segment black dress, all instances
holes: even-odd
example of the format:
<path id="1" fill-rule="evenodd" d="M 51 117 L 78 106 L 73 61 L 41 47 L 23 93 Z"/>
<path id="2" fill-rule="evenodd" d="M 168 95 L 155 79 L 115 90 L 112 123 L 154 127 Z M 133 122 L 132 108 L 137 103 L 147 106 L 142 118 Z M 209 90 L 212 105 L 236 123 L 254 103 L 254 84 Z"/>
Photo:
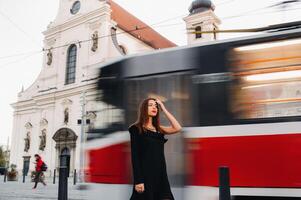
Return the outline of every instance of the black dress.
<path id="1" fill-rule="evenodd" d="M 167 175 L 166 169 L 166 165 L 164 153 L 164 144 L 168 139 L 165 139 L 163 134 L 157 132 L 147 131 L 139 134 L 139 129 L 134 125 L 129 128 L 131 143 L 131 150 L 133 171 L 134 181 L 133 192 L 130 200 L 174 200 L 170 187 Z M 135 185 L 140 183 L 144 183 L 145 190 L 142 194 L 135 191 Z"/>

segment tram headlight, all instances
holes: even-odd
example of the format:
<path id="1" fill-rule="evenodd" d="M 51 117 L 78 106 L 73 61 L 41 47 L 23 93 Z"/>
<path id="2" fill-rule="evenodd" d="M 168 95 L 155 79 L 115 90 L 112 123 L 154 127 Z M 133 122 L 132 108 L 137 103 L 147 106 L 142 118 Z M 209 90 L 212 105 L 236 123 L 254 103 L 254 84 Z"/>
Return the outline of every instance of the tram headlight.
<path id="1" fill-rule="evenodd" d="M 293 71 L 276 72 L 260 74 L 250 75 L 244 77 L 244 80 L 247 81 L 267 81 L 280 80 L 285 79 L 300 78 L 301 76 L 301 70 L 291 70 Z"/>

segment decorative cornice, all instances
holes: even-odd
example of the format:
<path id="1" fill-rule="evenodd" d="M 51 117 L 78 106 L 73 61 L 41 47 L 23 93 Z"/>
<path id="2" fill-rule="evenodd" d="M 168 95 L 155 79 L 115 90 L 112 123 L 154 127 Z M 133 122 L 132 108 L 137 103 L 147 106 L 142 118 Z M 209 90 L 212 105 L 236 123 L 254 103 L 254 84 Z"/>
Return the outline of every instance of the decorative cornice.
<path id="1" fill-rule="evenodd" d="M 200 21 L 201 18 L 205 18 L 206 16 L 206 20 L 216 20 L 220 25 L 221 21 L 220 20 L 214 12 L 210 10 L 203 12 L 193 15 L 189 15 L 183 18 L 184 21 L 188 23 L 190 23 L 196 21 Z"/>
<path id="2" fill-rule="evenodd" d="M 95 82 L 91 82 L 88 84 L 82 85 L 80 86 L 67 89 L 53 91 L 45 94 L 40 93 L 32 98 L 26 101 L 22 101 L 11 104 L 15 111 L 16 112 L 28 110 L 39 109 L 39 107 L 47 105 L 53 105 L 56 101 L 57 100 L 65 98 L 69 98 L 71 96 L 77 95 L 81 94 L 83 90 L 85 90 L 90 93 L 95 93 L 92 91 L 96 90 L 97 86 Z"/>
<path id="3" fill-rule="evenodd" d="M 45 31 L 42 33 L 47 37 L 49 37 L 51 35 L 67 30 L 80 24 L 82 24 L 90 20 L 92 20 L 98 18 L 101 22 L 101 17 L 106 15 L 110 15 L 111 10 L 109 6 L 103 6 L 102 8 L 98 9 L 84 15 L 82 15 L 76 18 L 73 18 L 68 21 L 67 21 L 64 23 L 50 27 Z"/>
<path id="4" fill-rule="evenodd" d="M 91 31 L 92 29 L 92 31 L 97 29 L 101 27 L 102 24 L 100 20 L 98 19 L 95 20 L 87 22 L 87 28 L 88 26 Z"/>
<path id="5" fill-rule="evenodd" d="M 45 45 L 48 46 L 53 46 L 56 42 L 57 38 L 56 40 L 56 37 L 51 37 L 53 38 L 49 38 L 45 40 Z"/>
<path id="6" fill-rule="evenodd" d="M 67 106 L 72 104 L 72 100 L 66 98 L 64 99 L 63 100 L 61 104 L 64 106 Z"/>

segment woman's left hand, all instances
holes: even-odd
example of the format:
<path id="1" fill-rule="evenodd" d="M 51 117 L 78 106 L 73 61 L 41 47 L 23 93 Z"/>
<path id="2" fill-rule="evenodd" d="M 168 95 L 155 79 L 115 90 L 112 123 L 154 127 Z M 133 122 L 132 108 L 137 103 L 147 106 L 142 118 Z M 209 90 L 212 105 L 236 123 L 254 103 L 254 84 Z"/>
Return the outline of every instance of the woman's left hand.
<path id="1" fill-rule="evenodd" d="M 156 102 L 163 111 L 165 108 L 164 104 L 162 103 L 163 102 L 158 99 L 156 99 Z"/>
<path id="2" fill-rule="evenodd" d="M 156 99 L 156 103 L 160 106 L 157 107 L 160 107 L 163 112 L 164 113 L 171 124 L 171 126 L 169 127 L 162 126 L 160 125 L 161 128 L 165 134 L 171 134 L 176 133 L 180 131 L 182 127 L 181 126 L 179 123 L 171 113 L 169 113 L 169 112 L 165 107 L 163 103 L 158 99 Z"/>

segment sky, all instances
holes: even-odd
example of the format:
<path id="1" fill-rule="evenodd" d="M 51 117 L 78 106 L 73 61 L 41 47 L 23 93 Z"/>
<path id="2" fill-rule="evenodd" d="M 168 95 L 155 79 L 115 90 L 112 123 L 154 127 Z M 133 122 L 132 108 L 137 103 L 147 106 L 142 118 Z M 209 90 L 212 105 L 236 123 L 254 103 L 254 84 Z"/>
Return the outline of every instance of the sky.
<path id="1" fill-rule="evenodd" d="M 42 32 L 46 30 L 48 24 L 55 19 L 59 4 L 59 0 L 0 0 L 0 24 L 1 28 L 0 41 L 0 86 L 1 90 L 0 107 L 0 145 L 5 145 L 12 132 L 13 120 L 13 110 L 10 104 L 17 102 L 17 95 L 23 88 L 26 89 L 34 82 L 42 68 L 42 54 L 38 52 L 43 49 L 43 36 Z M 295 3 L 287 7 L 275 6 L 281 0 L 212 0 L 216 7 L 215 12 L 222 22 L 220 29 L 235 29 L 259 27 L 277 23 L 292 21 L 301 20 L 301 3 Z M 183 17 L 188 16 L 188 8 L 193 0 L 114 0 L 120 5 L 140 19 L 150 25 L 156 30 L 167 38 L 180 46 L 186 44 L 186 32 Z M 225 34 L 218 36 L 223 39 L 242 36 L 246 34 Z"/>

